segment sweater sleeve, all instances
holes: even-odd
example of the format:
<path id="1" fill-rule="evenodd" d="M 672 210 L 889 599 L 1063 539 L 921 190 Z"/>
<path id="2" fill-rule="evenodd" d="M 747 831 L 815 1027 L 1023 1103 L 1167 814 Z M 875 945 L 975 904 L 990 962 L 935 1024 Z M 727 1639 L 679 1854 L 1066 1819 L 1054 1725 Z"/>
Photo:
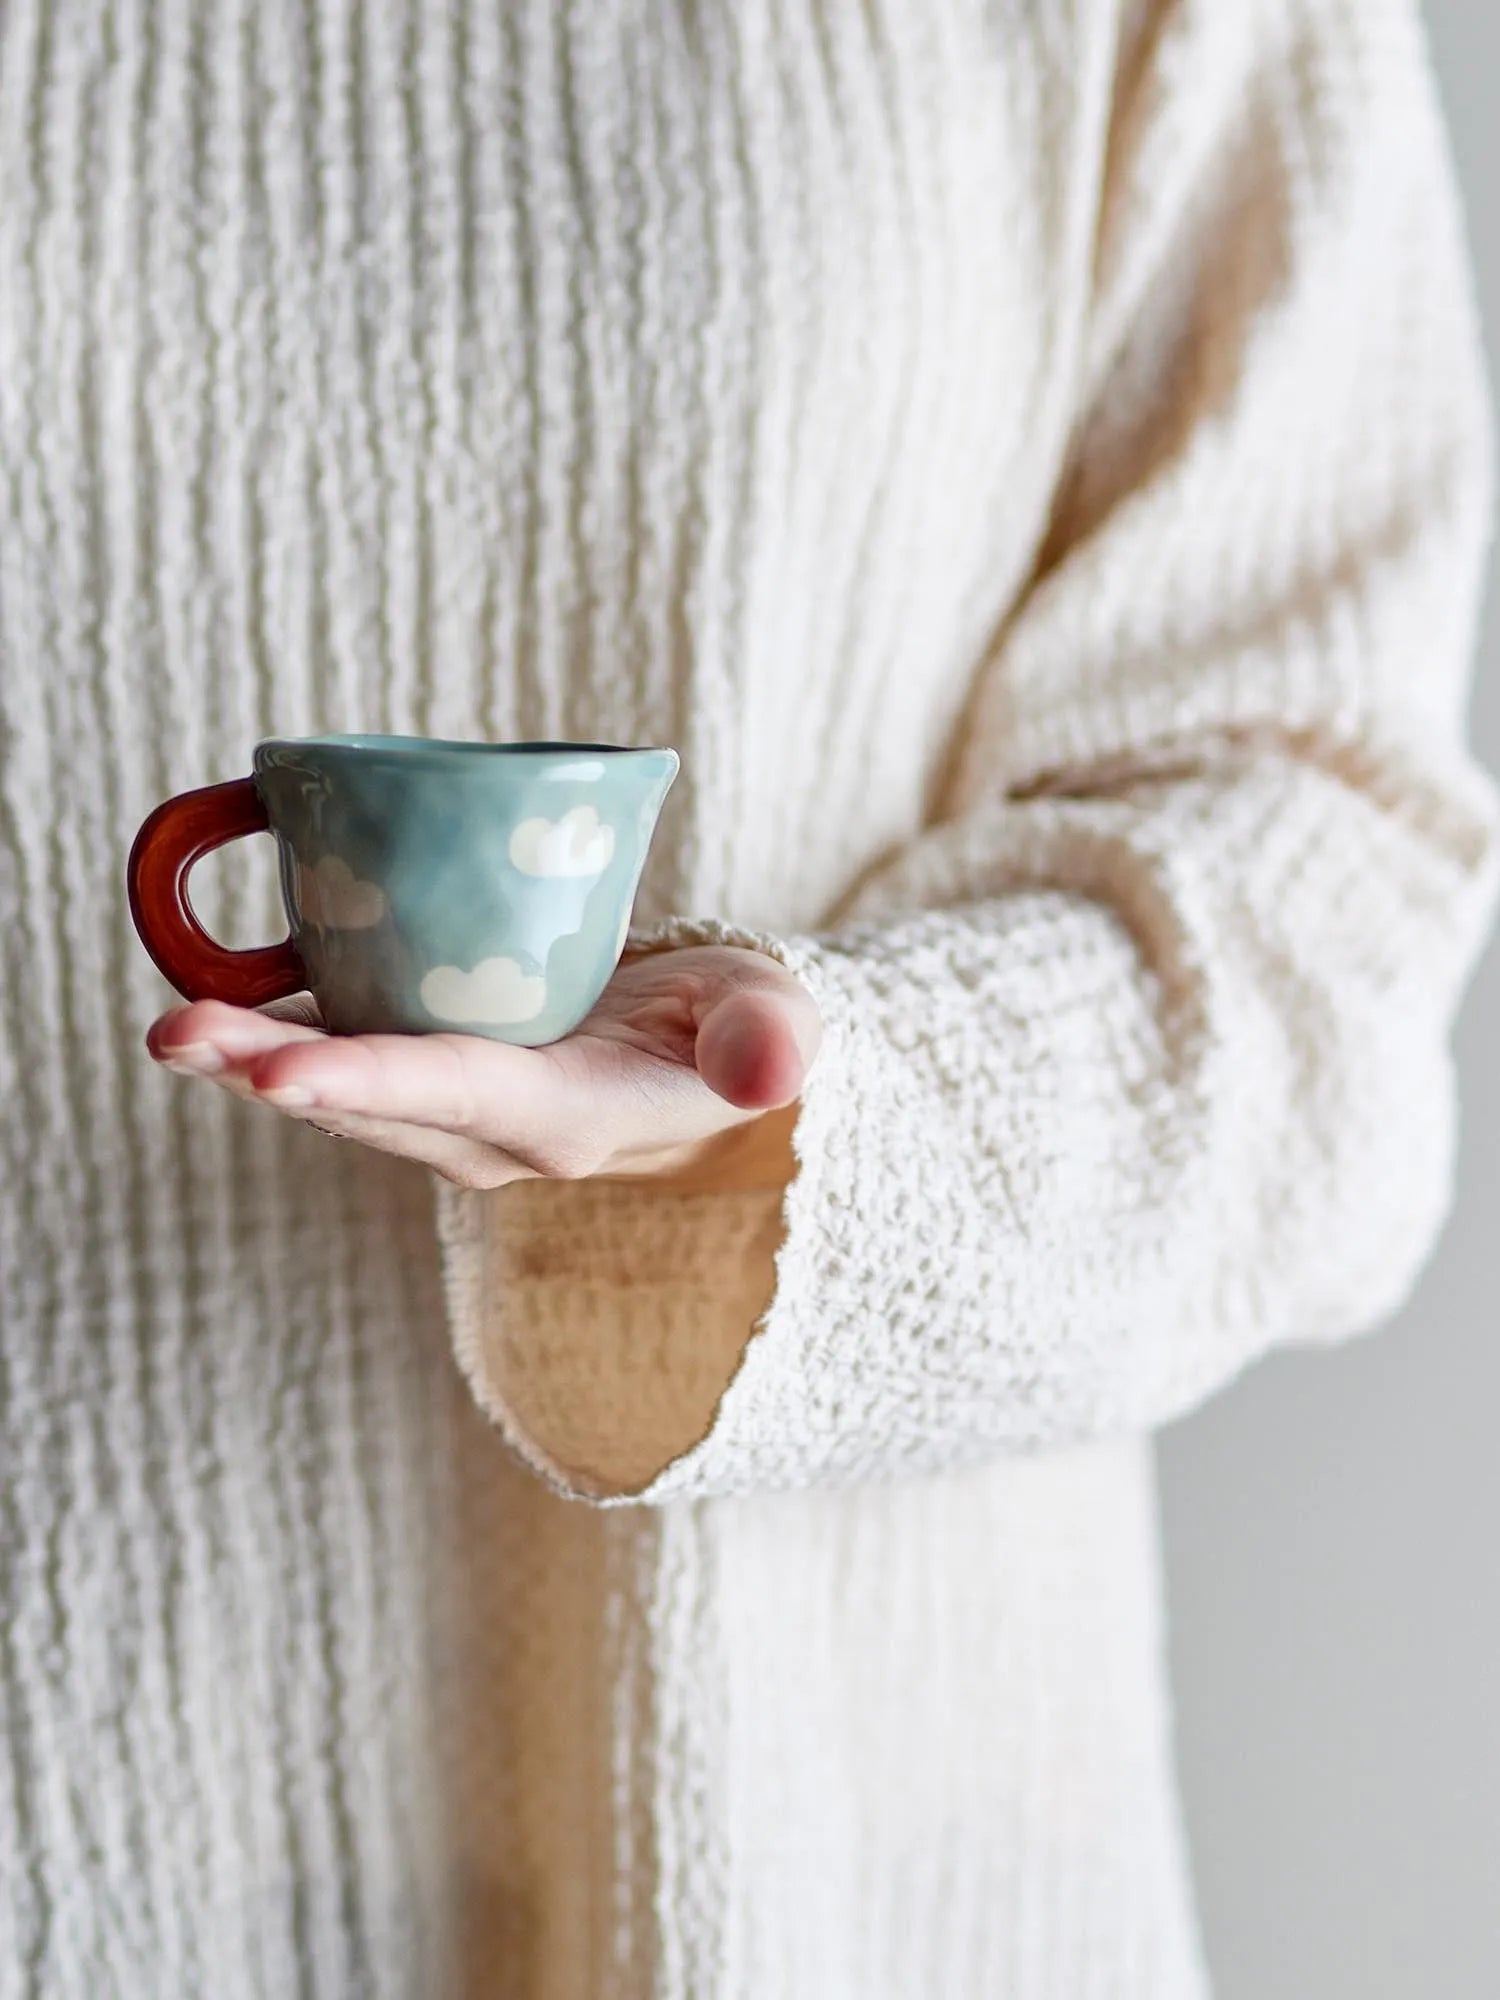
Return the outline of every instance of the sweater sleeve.
<path id="1" fill-rule="evenodd" d="M 823 1008 L 826 1041 L 803 1097 L 773 1268 L 686 1446 L 638 1492 L 653 1499 L 915 1472 L 1157 1424 L 1185 1410 L 1274 1344 L 1341 1337 L 1372 1325 L 1402 1300 L 1432 1243 L 1447 1203 L 1455 1100 L 1447 1050 L 1452 1014 L 1487 925 L 1496 875 L 1495 797 L 1463 747 L 1463 702 L 1490 506 L 1489 415 L 1456 197 L 1420 28 L 1406 0 L 1291 0 L 1277 7 L 1161 7 L 1122 71 L 1101 205 L 1095 288 L 1073 441 L 1038 568 L 978 680 L 940 821 L 873 872 L 818 935 L 773 937 L 680 918 L 639 941 L 753 943 L 802 976 Z"/>

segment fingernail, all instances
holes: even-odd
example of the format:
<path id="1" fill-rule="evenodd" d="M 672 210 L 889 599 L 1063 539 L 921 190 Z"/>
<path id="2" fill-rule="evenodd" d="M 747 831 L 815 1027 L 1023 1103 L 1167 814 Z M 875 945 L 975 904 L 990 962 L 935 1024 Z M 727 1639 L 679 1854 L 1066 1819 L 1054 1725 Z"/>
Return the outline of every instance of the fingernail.
<path id="1" fill-rule="evenodd" d="M 258 1093 L 264 1101 L 285 1108 L 304 1108 L 314 1105 L 317 1101 L 315 1093 L 303 1086 L 292 1084 L 278 1087 L 262 1089 Z"/>
<path id="2" fill-rule="evenodd" d="M 177 1048 L 159 1058 L 165 1068 L 188 1073 L 212 1074 L 225 1068 L 225 1060 L 221 1052 L 213 1046 L 205 1043 L 192 1043 Z"/>

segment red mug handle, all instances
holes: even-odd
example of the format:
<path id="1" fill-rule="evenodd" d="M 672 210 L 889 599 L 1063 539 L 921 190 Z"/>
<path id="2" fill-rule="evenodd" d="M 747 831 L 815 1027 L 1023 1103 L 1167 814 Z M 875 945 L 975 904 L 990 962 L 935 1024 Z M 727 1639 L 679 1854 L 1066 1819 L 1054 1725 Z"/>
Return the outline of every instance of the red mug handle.
<path id="1" fill-rule="evenodd" d="M 301 991 L 308 985 L 305 970 L 290 938 L 277 945 L 234 951 L 215 942 L 199 923 L 188 897 L 188 876 L 194 864 L 206 854 L 236 838 L 269 830 L 268 814 L 252 777 L 187 792 L 158 805 L 140 828 L 128 857 L 127 880 L 131 913 L 142 942 L 163 976 L 189 1001 L 214 999 L 249 1008 Z"/>

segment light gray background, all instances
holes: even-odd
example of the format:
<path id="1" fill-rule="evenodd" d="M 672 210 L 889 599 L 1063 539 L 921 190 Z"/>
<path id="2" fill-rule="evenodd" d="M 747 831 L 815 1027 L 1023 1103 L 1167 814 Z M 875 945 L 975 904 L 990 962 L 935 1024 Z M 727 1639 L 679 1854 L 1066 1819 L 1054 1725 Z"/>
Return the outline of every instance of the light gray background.
<path id="1" fill-rule="evenodd" d="M 1464 1119 L 1458 1202 L 1448 1233 L 1409 1308 L 1377 1337 L 1325 1355 L 1288 1356 L 1268 1363 L 1164 1440 L 1163 1465 L 1180 1749 L 1195 1873 L 1218 2000 L 1500 2000 L 1500 1200 L 1500 953 L 1491 950 L 1469 999 L 1459 1037 Z M 1494 371 L 1500 377 L 1500 17 L 1494 0 L 1428 0 L 1427 18 L 1462 176 Z M 1475 739 L 1491 769 L 1500 769 L 1500 592 L 1492 582 L 1474 709 Z"/>

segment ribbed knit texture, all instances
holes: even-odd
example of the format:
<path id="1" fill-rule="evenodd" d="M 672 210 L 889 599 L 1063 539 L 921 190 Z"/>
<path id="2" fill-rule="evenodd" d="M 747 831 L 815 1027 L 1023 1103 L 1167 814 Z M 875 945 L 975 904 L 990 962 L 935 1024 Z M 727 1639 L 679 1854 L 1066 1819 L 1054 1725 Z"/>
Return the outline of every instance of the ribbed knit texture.
<path id="1" fill-rule="evenodd" d="M 1443 1213 L 1451 1131 L 1446 1026 L 1493 900 L 1494 800 L 1461 747 L 1462 692 L 1489 499 L 1488 418 L 1448 165 L 1406 0 L 870 5 L 9 0 L 0 28 L 0 1988 L 4 2000 L 637 2000 L 1194 2000 L 1201 1990 L 1167 1754 L 1150 1450 L 1138 1437 L 1278 1341 L 1368 1326 L 1408 1285 Z M 128 931 L 121 870 L 134 825 L 168 791 L 242 773 L 257 737 L 338 728 L 672 742 L 684 756 L 640 899 L 641 941 L 748 937 L 802 971 L 828 1018 L 786 1199 L 545 1186 L 442 1199 L 446 1294 L 426 1178 L 150 1070 L 139 1040 L 167 996 Z M 239 850 L 194 882 L 209 926 L 245 943 L 276 925 L 267 856 Z"/>

